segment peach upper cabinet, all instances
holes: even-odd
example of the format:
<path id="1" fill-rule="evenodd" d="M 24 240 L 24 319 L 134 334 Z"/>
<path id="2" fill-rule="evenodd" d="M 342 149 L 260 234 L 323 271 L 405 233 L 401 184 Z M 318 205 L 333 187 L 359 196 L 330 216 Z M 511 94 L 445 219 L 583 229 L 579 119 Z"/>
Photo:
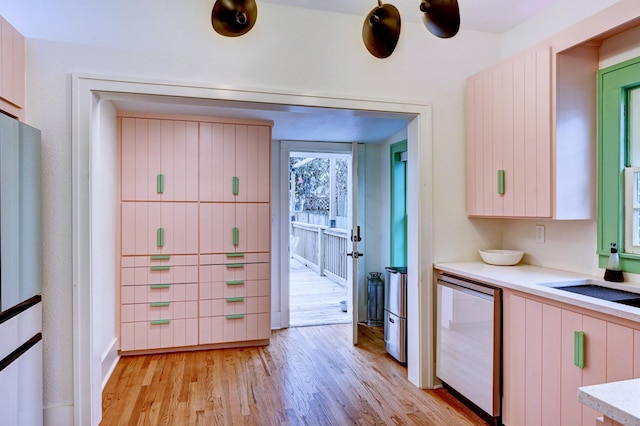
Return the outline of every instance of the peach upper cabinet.
<path id="1" fill-rule="evenodd" d="M 25 38 L 10 24 L 0 16 L 0 109 L 17 118 L 24 121 L 25 111 Z"/>
<path id="2" fill-rule="evenodd" d="M 529 218 L 586 219 L 593 217 L 595 206 L 595 80 L 597 65 L 597 49 L 579 47 L 556 53 L 551 45 L 535 47 L 468 78 L 466 90 L 467 174 L 467 212 L 469 216 Z"/>

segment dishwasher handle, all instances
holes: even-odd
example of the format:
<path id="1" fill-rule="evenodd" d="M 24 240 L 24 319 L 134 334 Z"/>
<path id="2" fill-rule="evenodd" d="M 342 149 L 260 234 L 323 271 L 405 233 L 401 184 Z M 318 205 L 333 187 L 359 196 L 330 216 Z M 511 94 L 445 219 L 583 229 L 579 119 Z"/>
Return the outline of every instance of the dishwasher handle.
<path id="1" fill-rule="evenodd" d="M 487 300 L 494 301 L 496 293 L 500 290 L 488 286 L 484 286 L 477 283 L 467 281 L 448 276 L 438 279 L 438 285 L 445 286 L 474 296 L 482 298 Z"/>

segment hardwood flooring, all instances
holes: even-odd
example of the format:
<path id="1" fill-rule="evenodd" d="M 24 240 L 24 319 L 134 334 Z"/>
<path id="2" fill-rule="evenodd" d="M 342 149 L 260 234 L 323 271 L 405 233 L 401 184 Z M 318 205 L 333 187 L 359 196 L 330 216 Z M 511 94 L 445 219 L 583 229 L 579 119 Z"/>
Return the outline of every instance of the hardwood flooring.
<path id="1" fill-rule="evenodd" d="M 261 426 L 282 425 L 486 425 L 483 421 L 444 390 L 420 390 L 406 380 L 406 369 L 385 353 L 383 345 L 382 328 L 360 325 L 360 345 L 351 345 L 351 324 L 292 328 L 273 331 L 270 345 L 265 347 L 215 350 L 157 355 L 122 357 L 103 393 L 103 425 L 257 425 Z"/>

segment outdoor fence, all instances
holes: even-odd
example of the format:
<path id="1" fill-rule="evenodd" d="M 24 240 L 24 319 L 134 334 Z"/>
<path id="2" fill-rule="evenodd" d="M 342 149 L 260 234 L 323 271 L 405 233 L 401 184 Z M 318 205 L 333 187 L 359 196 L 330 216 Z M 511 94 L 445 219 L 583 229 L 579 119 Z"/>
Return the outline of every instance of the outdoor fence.
<path id="1" fill-rule="evenodd" d="M 310 224 L 298 222 L 292 222 L 291 242 L 291 255 L 312 269 L 338 283 L 346 285 L 347 275 L 347 259 L 346 255 L 349 241 L 349 231 L 345 229 Z"/>

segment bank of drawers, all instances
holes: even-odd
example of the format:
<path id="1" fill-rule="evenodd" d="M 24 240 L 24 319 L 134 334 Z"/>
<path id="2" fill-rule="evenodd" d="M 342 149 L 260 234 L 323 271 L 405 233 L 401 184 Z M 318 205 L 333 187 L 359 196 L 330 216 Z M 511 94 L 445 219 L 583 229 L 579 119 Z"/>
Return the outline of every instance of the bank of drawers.
<path id="1" fill-rule="evenodd" d="M 194 255 L 171 256 L 161 255 L 159 256 L 131 256 L 122 258 L 121 279 L 121 350 L 126 351 L 198 345 L 197 329 L 198 325 L 198 256 Z"/>
<path id="2" fill-rule="evenodd" d="M 201 256 L 200 262 L 199 339 L 201 344 L 207 344 L 265 339 L 269 339 L 270 331 L 270 267 L 268 254 L 262 253 L 223 255 L 211 255 Z"/>

